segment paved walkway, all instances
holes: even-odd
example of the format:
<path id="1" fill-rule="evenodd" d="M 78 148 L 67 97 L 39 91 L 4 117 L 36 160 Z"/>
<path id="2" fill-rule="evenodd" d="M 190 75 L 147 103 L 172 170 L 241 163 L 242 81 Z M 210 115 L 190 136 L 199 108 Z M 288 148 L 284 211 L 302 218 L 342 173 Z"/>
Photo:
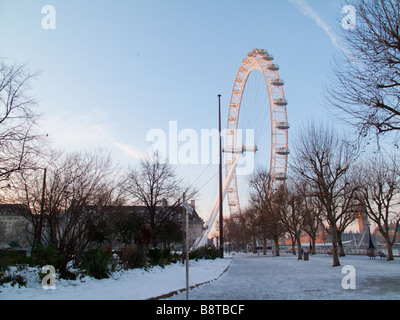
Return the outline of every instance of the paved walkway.
<path id="1" fill-rule="evenodd" d="M 369 299 L 400 299 L 400 260 L 393 261 L 371 260 L 364 256 L 348 256 L 340 259 L 342 266 L 332 268 L 332 258 L 324 255 L 311 256 L 309 261 L 298 260 L 292 254 L 284 254 L 280 257 L 266 257 L 249 254 L 240 254 L 233 256 L 233 261 L 228 271 L 215 281 L 190 290 L 189 300 L 283 300 L 287 299 L 294 300 L 327 300 L 331 299 L 338 300 Z M 354 267 L 355 275 L 354 279 L 355 289 L 343 289 L 342 281 L 349 283 L 345 277 L 351 275 L 346 272 L 345 264 Z M 168 298 L 172 300 L 186 300 L 186 292 Z"/>

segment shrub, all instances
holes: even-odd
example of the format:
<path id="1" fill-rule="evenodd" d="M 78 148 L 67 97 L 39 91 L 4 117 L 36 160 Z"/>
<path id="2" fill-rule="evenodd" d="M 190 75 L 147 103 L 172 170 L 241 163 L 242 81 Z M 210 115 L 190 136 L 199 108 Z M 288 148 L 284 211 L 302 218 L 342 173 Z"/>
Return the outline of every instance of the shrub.
<path id="1" fill-rule="evenodd" d="M 150 249 L 149 248 L 147 255 L 149 262 L 151 265 L 156 266 L 154 265 L 159 265 L 161 260 L 161 251 L 158 247 L 154 247 Z"/>
<path id="2" fill-rule="evenodd" d="M 77 278 L 77 274 L 68 270 L 62 270 L 64 271 L 60 271 L 59 277 L 60 279 L 71 280 L 76 280 Z"/>
<path id="3" fill-rule="evenodd" d="M 213 260 L 220 257 L 220 250 L 217 248 L 213 246 L 203 246 L 194 250 L 189 253 L 189 259 L 196 259 L 194 260 L 203 259 Z"/>
<path id="4" fill-rule="evenodd" d="M 32 252 L 32 262 L 30 263 L 36 264 L 41 266 L 50 265 L 51 265 L 57 268 L 63 260 L 65 256 L 61 254 L 57 248 L 55 244 L 50 244 L 46 246 L 40 245 L 36 246 Z"/>
<path id="5" fill-rule="evenodd" d="M 161 249 L 157 247 L 152 247 L 148 252 L 147 256 L 150 264 L 154 266 L 159 265 L 163 267 L 166 265 L 170 264 L 172 262 L 176 262 L 177 260 L 176 256 L 175 256 L 171 254 L 171 250 L 169 248 Z"/>
<path id="6" fill-rule="evenodd" d="M 165 261 L 169 263 L 170 263 L 171 259 L 171 249 L 167 248 L 161 250 L 161 260 L 165 262 Z"/>
<path id="7" fill-rule="evenodd" d="M 20 289 L 21 285 L 26 287 L 27 281 L 23 276 L 16 274 L 11 273 L 8 267 L 1 267 L 0 270 L 0 286 L 1 286 L 6 283 L 10 283 L 13 288 L 16 284 Z"/>
<path id="8" fill-rule="evenodd" d="M 146 262 L 146 256 L 145 251 L 142 246 L 138 245 L 126 245 L 122 250 L 120 254 L 120 258 L 123 266 L 125 269 L 136 268 L 141 268 L 145 266 Z"/>
<path id="9" fill-rule="evenodd" d="M 25 264 L 30 261 L 29 260 L 26 256 L 26 252 L 21 250 L 11 250 L 7 249 L 5 250 L 0 250 L 0 265 L 10 265 L 21 264 Z"/>
<path id="10" fill-rule="evenodd" d="M 0 283 L 1 285 L 5 283 L 10 283 L 13 288 L 16 284 L 20 288 L 22 286 L 26 287 L 27 281 L 22 275 L 12 274 L 8 274 L 10 275 L 7 275 L 1 279 L 0 278 Z"/>
<path id="11" fill-rule="evenodd" d="M 86 251 L 82 253 L 80 263 L 80 267 L 84 272 L 85 274 L 90 276 L 96 279 L 102 279 L 107 278 L 111 275 L 110 267 L 113 257 L 112 253 L 104 251 L 102 248 L 97 248 Z"/>

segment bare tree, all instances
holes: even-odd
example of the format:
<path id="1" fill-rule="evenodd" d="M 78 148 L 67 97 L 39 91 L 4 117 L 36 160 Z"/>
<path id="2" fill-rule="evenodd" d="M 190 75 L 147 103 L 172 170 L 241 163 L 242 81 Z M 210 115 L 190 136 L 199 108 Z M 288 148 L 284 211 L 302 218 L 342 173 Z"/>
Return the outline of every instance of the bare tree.
<path id="1" fill-rule="evenodd" d="M 195 195 L 196 191 L 184 186 L 182 180 L 177 178 L 174 168 L 166 162 L 161 161 L 160 154 L 156 153 L 149 155 L 144 159 L 140 161 L 138 168 L 131 168 L 128 174 L 125 184 L 125 190 L 129 196 L 133 197 L 135 204 L 146 206 L 145 221 L 154 233 L 153 244 L 156 244 L 157 239 L 157 234 L 165 223 L 173 220 L 180 210 L 183 192 L 186 194 L 186 200 L 191 198 Z"/>
<path id="2" fill-rule="evenodd" d="M 342 243 L 341 236 L 349 226 L 357 217 L 359 210 L 359 203 L 357 195 L 359 190 L 358 178 L 356 174 L 355 166 L 352 166 L 348 172 L 343 176 L 343 182 L 342 180 L 343 190 L 338 198 L 336 210 L 337 212 L 337 223 L 336 221 L 338 235 L 339 255 L 341 256 L 345 256 L 344 248 Z"/>
<path id="3" fill-rule="evenodd" d="M 321 204 L 318 199 L 310 194 L 305 182 L 300 182 L 298 191 L 301 193 L 304 200 L 305 217 L 304 226 L 304 231 L 310 236 L 311 240 L 311 247 L 312 245 L 311 253 L 316 255 L 316 249 L 315 245 L 316 243 L 316 239 L 321 222 L 322 214 L 322 208 Z"/>
<path id="4" fill-rule="evenodd" d="M 52 153 L 51 162 L 46 165 L 46 177 L 42 176 L 42 170 L 25 171 L 20 174 L 20 199 L 30 207 L 30 218 L 34 227 L 34 235 L 36 243 L 45 246 L 49 244 L 54 244 L 63 257 L 58 268 L 65 270 L 67 264 L 73 256 L 86 248 L 91 241 L 89 234 L 104 215 L 109 207 L 119 204 L 122 199 L 115 168 L 112 162 L 110 154 L 98 149 L 92 151 L 66 154 L 60 153 Z"/>
<path id="5" fill-rule="evenodd" d="M 233 216 L 229 216 L 229 217 L 224 218 L 223 229 L 224 227 L 224 234 L 226 239 L 229 243 L 229 248 L 230 252 L 233 248 L 232 247 L 233 245 L 236 249 L 236 252 L 239 252 L 241 246 L 240 227 L 236 220 Z M 217 229 L 219 225 L 217 223 Z"/>
<path id="6" fill-rule="evenodd" d="M 0 181 L 9 186 L 12 174 L 32 165 L 31 161 L 36 154 L 39 140 L 39 135 L 35 133 L 35 127 L 38 116 L 34 113 L 34 109 L 36 102 L 32 97 L 28 95 L 31 81 L 36 75 L 29 72 L 24 65 L 19 66 L 15 65 L 8 66 L 4 62 L 0 62 Z"/>
<path id="7" fill-rule="evenodd" d="M 250 206 L 244 210 L 244 214 L 246 223 L 246 230 L 253 244 L 253 253 L 257 253 L 257 241 L 260 237 L 262 235 L 260 225 L 260 219 L 258 210 L 255 208 Z M 264 250 L 265 252 L 266 243 L 264 243 Z"/>
<path id="8" fill-rule="evenodd" d="M 399 132 L 400 126 L 400 5 L 398 0 L 354 0 L 345 2 L 354 6 L 357 13 L 356 25 L 354 30 L 341 30 L 341 36 L 346 54 L 343 58 L 337 60 L 333 69 L 334 80 L 327 90 L 328 103 L 338 112 L 337 116 L 354 126 L 357 130 L 360 137 L 367 137 L 370 133 L 374 133 L 378 136 L 389 132 Z"/>
<path id="9" fill-rule="evenodd" d="M 236 232 L 237 242 L 240 243 L 243 248 L 244 252 L 247 253 L 248 249 L 248 244 L 253 240 L 252 237 L 252 227 L 251 222 L 249 218 L 250 210 L 246 209 L 241 212 L 233 216 L 232 217 L 236 225 Z"/>
<path id="10" fill-rule="evenodd" d="M 327 224 L 332 234 L 333 254 L 333 266 L 339 266 L 338 247 L 340 232 L 341 220 L 347 212 L 340 209 L 344 207 L 343 198 L 348 189 L 348 180 L 347 176 L 354 160 L 354 154 L 351 146 L 343 140 L 338 137 L 334 130 L 325 128 L 322 124 L 317 128 L 314 123 L 309 123 L 299 134 L 294 146 L 295 151 L 294 153 L 292 166 L 294 173 L 298 175 L 299 179 L 304 179 L 310 189 L 310 194 L 318 199 L 323 207 L 324 219 Z"/>
<path id="11" fill-rule="evenodd" d="M 301 234 L 304 229 L 306 220 L 305 200 L 302 192 L 299 185 L 296 185 L 293 180 L 289 180 L 285 185 L 280 191 L 279 200 L 280 217 L 283 225 L 294 241 L 293 246 L 297 243 L 298 249 L 298 260 L 302 260 Z"/>
<path id="12" fill-rule="evenodd" d="M 397 165 L 395 159 L 390 159 L 385 160 L 382 156 L 371 159 L 361 168 L 360 179 L 360 198 L 362 205 L 366 208 L 366 212 L 369 218 L 377 224 L 379 232 L 385 238 L 388 254 L 388 260 L 393 260 L 393 252 L 392 247 L 396 239 L 396 235 L 398 231 L 400 223 L 400 173 Z"/>
<path id="13" fill-rule="evenodd" d="M 271 174 L 264 169 L 258 169 L 249 181 L 251 192 L 251 201 L 253 210 L 256 212 L 258 217 L 257 221 L 259 229 L 259 235 L 264 244 L 264 256 L 266 253 L 266 245 L 267 239 L 271 239 L 274 241 L 275 253 L 276 257 L 280 255 L 279 250 L 279 241 L 284 233 L 284 229 L 281 222 L 279 206 L 281 205 L 277 196 L 279 194 L 270 188 L 271 184 Z"/>

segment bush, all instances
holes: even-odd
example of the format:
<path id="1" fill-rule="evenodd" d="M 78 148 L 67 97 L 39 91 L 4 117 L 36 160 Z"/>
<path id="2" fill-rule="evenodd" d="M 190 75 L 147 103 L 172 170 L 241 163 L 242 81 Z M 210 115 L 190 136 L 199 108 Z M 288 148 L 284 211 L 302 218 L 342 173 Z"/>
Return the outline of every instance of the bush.
<path id="1" fill-rule="evenodd" d="M 11 274 L 9 274 L 4 277 L 0 279 L 0 285 L 2 285 L 5 283 L 10 283 L 13 288 L 16 284 L 20 288 L 22 286 L 26 287 L 27 281 L 23 276 L 19 275 Z"/>
<path id="2" fill-rule="evenodd" d="M 10 283 L 13 288 L 16 284 L 20 289 L 21 285 L 26 287 L 27 281 L 23 276 L 16 274 L 11 273 L 8 267 L 1 267 L 0 270 L 0 286 L 1 286 L 6 283 Z"/>
<path id="3" fill-rule="evenodd" d="M 84 272 L 85 274 L 90 276 L 96 279 L 101 279 L 108 278 L 111 273 L 110 268 L 113 258 L 112 252 L 106 252 L 101 248 L 97 248 L 86 251 L 82 253 L 80 263 L 80 267 Z"/>
<path id="4" fill-rule="evenodd" d="M 154 247 L 150 249 L 149 248 L 147 255 L 148 260 L 149 262 L 152 266 L 159 265 L 161 260 L 161 251 L 158 247 Z"/>
<path id="5" fill-rule="evenodd" d="M 166 265 L 170 264 L 172 262 L 176 262 L 177 258 L 173 255 L 172 256 L 171 251 L 169 248 L 161 249 L 157 247 L 152 247 L 148 252 L 147 256 L 150 264 L 154 266 L 159 265 L 163 267 Z"/>
<path id="6" fill-rule="evenodd" d="M 77 278 L 77 274 L 68 270 L 63 270 L 65 271 L 60 271 L 59 277 L 60 279 L 71 280 L 76 280 Z"/>
<path id="7" fill-rule="evenodd" d="M 61 254 L 57 248 L 55 244 L 50 244 L 46 246 L 40 245 L 36 246 L 32 252 L 32 256 L 31 263 L 36 264 L 41 266 L 50 265 L 56 267 L 54 268 L 58 268 L 60 264 L 63 260 L 65 256 Z"/>
<path id="8" fill-rule="evenodd" d="M 123 266 L 125 269 L 136 268 L 141 268 L 145 266 L 146 264 L 146 256 L 145 251 L 142 246 L 138 245 L 126 245 L 122 250 L 120 254 L 120 258 Z"/>
<path id="9" fill-rule="evenodd" d="M 194 250 L 189 253 L 189 259 L 196 259 L 194 260 L 203 259 L 213 260 L 220 257 L 220 250 L 217 248 L 213 246 L 203 246 Z"/>
<path id="10" fill-rule="evenodd" d="M 30 261 L 26 256 L 26 251 L 20 250 L 13 250 L 8 249 L 4 250 L 0 250 L 0 265 L 9 265 L 9 266 L 17 264 L 25 264 Z"/>

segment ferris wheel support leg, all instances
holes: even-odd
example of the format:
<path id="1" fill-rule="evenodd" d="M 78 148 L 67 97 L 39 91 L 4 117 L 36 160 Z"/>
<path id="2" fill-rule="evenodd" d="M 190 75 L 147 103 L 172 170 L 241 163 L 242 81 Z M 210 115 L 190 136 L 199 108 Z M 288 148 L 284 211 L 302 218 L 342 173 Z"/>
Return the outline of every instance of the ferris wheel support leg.
<path id="1" fill-rule="evenodd" d="M 219 211 L 219 201 L 220 201 L 219 197 L 217 197 L 210 215 L 202 234 L 195 242 L 191 249 L 194 249 L 206 245 L 208 235 L 218 215 Z M 225 199 L 227 192 L 233 177 L 236 170 L 237 165 L 241 155 L 240 153 L 236 158 L 227 176 L 223 185 L 223 194 L 222 201 Z"/>

